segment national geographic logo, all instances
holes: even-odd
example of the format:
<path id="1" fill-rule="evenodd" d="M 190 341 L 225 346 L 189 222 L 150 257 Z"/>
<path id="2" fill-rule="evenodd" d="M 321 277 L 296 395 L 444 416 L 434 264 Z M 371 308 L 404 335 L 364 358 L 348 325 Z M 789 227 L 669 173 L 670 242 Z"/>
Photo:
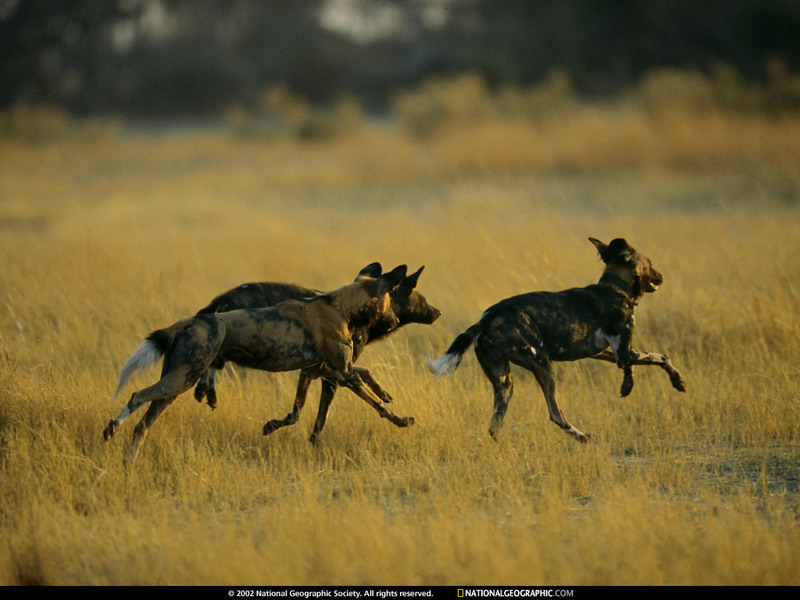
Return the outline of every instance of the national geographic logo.
<path id="1" fill-rule="evenodd" d="M 574 597 L 574 590 L 570 589 L 530 588 L 504 588 L 500 589 L 490 588 L 459 588 L 457 595 L 460 598 L 570 598 Z"/>

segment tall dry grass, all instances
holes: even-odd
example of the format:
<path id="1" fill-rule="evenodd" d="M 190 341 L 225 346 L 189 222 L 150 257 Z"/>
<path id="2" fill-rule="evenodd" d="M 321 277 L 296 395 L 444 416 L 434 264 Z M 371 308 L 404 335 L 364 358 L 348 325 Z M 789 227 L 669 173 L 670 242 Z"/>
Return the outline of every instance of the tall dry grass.
<path id="1" fill-rule="evenodd" d="M 0 142 L 0 506 L 0 584 L 409 584 L 414 585 L 797 584 L 800 447 L 798 441 L 799 245 L 797 148 L 787 142 L 796 121 L 730 117 L 718 135 L 689 121 L 667 122 L 659 145 L 652 130 L 599 117 L 541 129 L 497 123 L 439 133 L 425 141 L 382 126 L 315 143 L 206 133 Z M 220 406 L 214 413 L 185 394 L 156 422 L 134 469 L 126 473 L 121 461 L 138 414 L 107 444 L 100 430 L 122 405 L 108 403 L 121 364 L 148 332 L 192 313 L 217 293 L 248 280 L 287 280 L 324 288 L 339 287 L 374 259 L 386 265 L 426 266 L 418 288 L 445 313 L 433 326 L 412 325 L 368 350 L 362 361 L 395 396 L 394 411 L 417 417 L 414 427 L 396 430 L 348 392 L 339 392 L 318 449 L 306 442 L 315 415 L 317 384 L 299 423 L 263 438 L 262 424 L 289 411 L 296 376 L 228 370 L 219 383 Z M 452 377 L 434 381 L 422 366 L 427 354 L 437 355 L 490 304 L 513 293 L 590 284 L 601 272 L 589 235 L 606 240 L 623 235 L 666 276 L 663 288 L 643 300 L 637 312 L 637 347 L 668 353 L 688 380 L 688 394 L 675 393 L 662 371 L 638 368 L 632 396 L 618 399 L 619 371 L 610 365 L 585 362 L 556 365 L 560 405 L 574 425 L 593 434 L 591 444 L 578 445 L 551 424 L 534 378 L 515 370 L 517 388 L 500 440 L 488 439 L 491 391 L 471 353 Z M 570 166 L 537 158 L 536 141 L 570 155 Z M 156 380 L 156 368 L 134 378 L 130 391 Z"/>

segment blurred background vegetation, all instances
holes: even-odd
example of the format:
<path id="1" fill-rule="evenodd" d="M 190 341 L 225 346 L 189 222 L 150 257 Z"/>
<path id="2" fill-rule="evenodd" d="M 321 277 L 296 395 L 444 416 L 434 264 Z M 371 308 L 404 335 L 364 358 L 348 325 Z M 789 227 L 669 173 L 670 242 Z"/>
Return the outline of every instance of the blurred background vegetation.
<path id="1" fill-rule="evenodd" d="M 303 138 L 325 137 L 346 130 L 363 121 L 394 117 L 414 135 L 427 135 L 447 124 L 510 116 L 543 121 L 585 103 L 633 102 L 650 112 L 677 106 L 699 111 L 715 109 L 774 115 L 800 110 L 800 3 L 790 0 L 710 0 L 700 3 L 684 0 L 576 0 L 564 3 L 533 0 L 123 0 L 108 1 L 0 0 L 0 132 L 33 137 L 74 132 L 77 117 L 84 129 L 99 132 L 98 121 L 120 125 L 218 122 L 252 134 L 287 130 Z"/>
<path id="2" fill-rule="evenodd" d="M 779 0 L 0 0 L 0 491 L 0 584 L 342 584 L 799 585 L 800 377 L 796 360 L 800 327 L 800 1 Z M 263 420 L 284 415 L 296 390 L 296 374 L 250 375 L 239 369 L 222 374 L 220 409 L 212 413 L 185 394 L 155 426 L 134 473 L 119 468 L 134 422 L 109 445 L 99 434 L 120 407 L 108 403 L 121 364 L 147 332 L 193 313 L 220 292 L 250 280 L 292 281 L 333 290 L 373 260 L 426 268 L 420 289 L 444 314 L 432 327 L 414 327 L 376 345 L 361 360 L 395 396 L 395 411 L 417 417 L 415 427 L 397 432 L 349 394 L 338 396 L 319 449 L 307 444 L 314 398 L 299 425 L 264 439 Z M 492 395 L 474 356 L 448 381 L 433 380 L 423 367 L 496 300 L 529 290 L 561 289 L 595 280 L 600 268 L 586 237 L 624 237 L 654 260 L 667 282 L 637 313 L 637 345 L 669 354 L 690 382 L 687 396 L 675 395 L 663 374 L 641 368 L 633 395 L 616 399 L 619 374 L 594 360 L 557 369 L 560 403 L 572 420 L 594 434 L 592 444 L 578 445 L 549 423 L 535 380 L 517 369 L 518 392 L 498 444 L 486 434 Z"/>

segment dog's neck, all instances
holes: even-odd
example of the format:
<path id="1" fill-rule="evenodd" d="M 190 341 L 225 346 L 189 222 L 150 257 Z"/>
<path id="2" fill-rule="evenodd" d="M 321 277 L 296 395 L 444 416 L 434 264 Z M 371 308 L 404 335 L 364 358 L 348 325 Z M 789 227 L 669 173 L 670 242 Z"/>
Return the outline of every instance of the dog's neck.
<path id="1" fill-rule="evenodd" d="M 619 290 L 627 296 L 634 305 L 637 304 L 637 300 L 632 293 L 632 283 L 619 276 L 612 273 L 604 273 L 599 280 L 599 284 L 604 284 Z"/>

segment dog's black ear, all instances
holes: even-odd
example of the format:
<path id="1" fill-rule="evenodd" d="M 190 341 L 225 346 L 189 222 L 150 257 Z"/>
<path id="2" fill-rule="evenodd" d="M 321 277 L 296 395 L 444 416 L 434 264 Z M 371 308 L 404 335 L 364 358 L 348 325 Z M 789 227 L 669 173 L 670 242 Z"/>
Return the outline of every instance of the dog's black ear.
<path id="1" fill-rule="evenodd" d="M 380 276 L 376 281 L 377 285 L 375 295 L 377 296 L 390 291 L 396 287 L 403 279 L 406 275 L 407 271 L 407 265 L 400 265 L 391 271 Z"/>
<path id="2" fill-rule="evenodd" d="M 401 283 L 399 287 L 410 292 L 417 287 L 418 280 L 420 275 L 424 268 L 424 266 L 422 266 L 414 273 L 404 278 Z"/>
<path id="3" fill-rule="evenodd" d="M 589 241 L 592 242 L 597 249 L 602 260 L 607 263 L 609 259 L 608 251 L 609 247 L 602 242 L 594 238 L 588 237 Z"/>
<path id="4" fill-rule="evenodd" d="M 609 243 L 607 252 L 609 256 L 609 260 L 616 259 L 625 262 L 629 260 L 633 254 L 633 250 L 624 238 L 616 238 Z"/>
<path id="5" fill-rule="evenodd" d="M 354 281 L 358 281 L 365 277 L 376 278 L 380 277 L 382 273 L 382 265 L 378 262 L 374 262 L 361 269 L 361 270 Z"/>
<path id="6" fill-rule="evenodd" d="M 616 238 L 607 245 L 592 237 L 588 239 L 594 244 L 598 251 L 602 260 L 607 264 L 614 260 L 624 262 L 629 260 L 633 253 L 633 249 L 629 245 L 624 238 Z"/>

